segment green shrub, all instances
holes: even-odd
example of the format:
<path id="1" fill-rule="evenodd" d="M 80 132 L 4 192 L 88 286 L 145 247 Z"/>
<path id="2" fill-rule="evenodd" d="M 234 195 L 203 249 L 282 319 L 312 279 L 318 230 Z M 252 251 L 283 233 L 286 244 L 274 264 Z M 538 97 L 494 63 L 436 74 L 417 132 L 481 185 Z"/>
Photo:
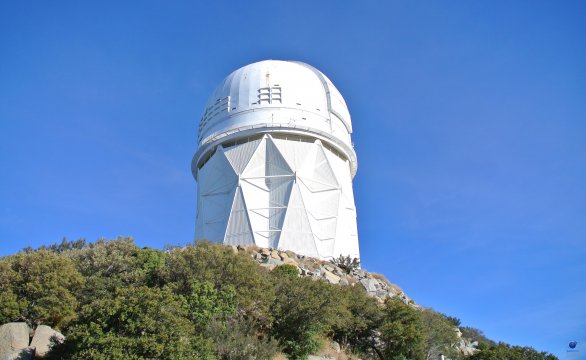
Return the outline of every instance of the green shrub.
<path id="1" fill-rule="evenodd" d="M 298 277 L 299 275 L 298 269 L 296 266 L 288 264 L 283 264 L 285 265 L 280 265 L 276 267 L 271 271 L 271 275 L 275 276 L 276 277 Z"/>
<path id="2" fill-rule="evenodd" d="M 4 317 L 23 320 L 33 327 L 42 324 L 60 328 L 75 318 L 78 304 L 77 293 L 83 284 L 84 279 L 69 258 L 46 250 L 41 250 L 32 252 L 20 253 L 12 257 L 4 259 L 0 271 L 5 279 L 0 281 L 6 283 L 2 286 L 9 289 L 1 298 L 2 307 L 7 306 L 2 312 Z M 10 279 L 11 284 L 7 284 L 6 279 Z"/>
<path id="3" fill-rule="evenodd" d="M 320 346 L 320 338 L 331 330 L 348 313 L 342 314 L 338 294 L 339 288 L 323 281 L 318 281 L 306 278 L 284 276 L 275 279 L 275 286 L 276 300 L 272 308 L 274 319 L 272 333 L 280 342 L 287 354 L 293 359 L 302 359 L 313 352 L 318 350 Z"/>
<path id="4" fill-rule="evenodd" d="M 258 334 L 258 325 L 249 320 L 234 317 L 225 321 L 220 321 L 216 319 L 211 320 L 208 327 L 208 334 L 214 342 L 215 348 L 215 353 L 218 358 L 224 360 L 247 360 L 252 359 L 267 360 L 272 359 L 282 350 L 277 340 L 272 338 L 265 334 Z"/>
<path id="5" fill-rule="evenodd" d="M 211 342 L 207 341 L 198 334 L 189 319 L 188 303 L 182 297 L 174 295 L 169 289 L 150 288 L 142 286 L 117 289 L 113 298 L 97 299 L 82 308 L 78 322 L 68 331 L 66 340 L 63 345 L 55 347 L 51 353 L 52 358 L 87 359 L 211 359 L 213 348 Z"/>

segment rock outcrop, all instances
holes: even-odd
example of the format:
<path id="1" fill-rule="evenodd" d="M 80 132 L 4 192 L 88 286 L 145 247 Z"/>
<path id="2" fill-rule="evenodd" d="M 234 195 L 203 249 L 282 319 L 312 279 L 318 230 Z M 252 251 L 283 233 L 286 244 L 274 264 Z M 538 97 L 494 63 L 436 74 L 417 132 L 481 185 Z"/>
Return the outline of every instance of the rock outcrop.
<path id="1" fill-rule="evenodd" d="M 311 277 L 317 279 L 323 279 L 333 284 L 356 286 L 355 285 L 364 287 L 369 295 L 375 298 L 382 304 L 387 297 L 398 297 L 406 303 L 409 303 L 416 307 L 413 300 L 406 295 L 397 285 L 393 284 L 382 275 L 369 272 L 363 269 L 348 267 L 344 268 L 334 263 L 300 255 L 298 255 L 291 251 L 284 251 L 273 249 L 260 248 L 255 246 L 231 246 L 235 252 L 244 252 L 248 254 L 262 266 L 272 270 L 277 266 L 287 264 L 297 267 L 300 276 Z"/>
<path id="2" fill-rule="evenodd" d="M 36 329 L 31 343 L 30 345 L 36 349 L 36 357 L 41 358 L 45 356 L 49 351 L 53 343 L 58 342 L 63 342 L 65 338 L 61 333 L 54 330 L 48 326 L 44 325 L 39 325 Z"/>
<path id="3" fill-rule="evenodd" d="M 29 346 L 30 334 L 30 329 L 26 323 L 8 323 L 0 326 L 0 360 L 9 359 L 14 359 L 19 357 L 21 352 Z"/>
<path id="4" fill-rule="evenodd" d="M 21 323 L 10 323 L 0 326 L 0 360 L 31 360 L 34 358 L 41 358 L 45 357 L 54 341 L 61 342 L 66 338 L 62 334 L 45 325 L 40 325 L 36 328 L 31 343 L 31 330 L 27 324 L 23 322 Z"/>

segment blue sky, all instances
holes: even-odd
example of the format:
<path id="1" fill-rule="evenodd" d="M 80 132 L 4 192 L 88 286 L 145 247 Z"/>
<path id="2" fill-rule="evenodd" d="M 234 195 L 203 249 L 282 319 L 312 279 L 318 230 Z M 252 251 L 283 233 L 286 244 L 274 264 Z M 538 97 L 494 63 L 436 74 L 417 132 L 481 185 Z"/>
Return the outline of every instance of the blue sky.
<path id="1" fill-rule="evenodd" d="M 490 338 L 553 352 L 565 359 L 569 340 L 586 341 L 586 3 L 582 1 L 431 1 L 159 2 L 2 2 L 0 13 L 0 255 L 12 254 L 23 247 L 54 243 L 63 239 L 133 236 L 139 245 L 161 248 L 166 244 L 185 244 L 193 239 L 196 185 L 190 173 L 190 159 L 196 147 L 196 128 L 206 100 L 216 84 L 234 69 L 261 59 L 290 59 L 308 62 L 326 73 L 345 96 L 353 117 L 355 146 L 359 160 L 358 173 L 354 181 L 363 267 L 384 274 L 420 303 L 460 318 L 464 324 L 482 329 Z"/>

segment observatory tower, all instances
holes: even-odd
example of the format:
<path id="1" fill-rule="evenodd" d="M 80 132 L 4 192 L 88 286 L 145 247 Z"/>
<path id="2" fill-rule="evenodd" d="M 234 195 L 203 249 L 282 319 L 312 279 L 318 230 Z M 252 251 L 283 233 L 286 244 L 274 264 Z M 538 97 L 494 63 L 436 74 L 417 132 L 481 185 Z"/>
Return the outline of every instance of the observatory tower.
<path id="1" fill-rule="evenodd" d="M 196 227 L 195 238 L 235 245 L 256 245 L 260 247 L 290 250 L 300 254 L 325 259 L 346 255 L 359 258 L 359 251 L 352 181 L 357 169 L 357 159 L 351 140 L 352 127 L 349 111 L 341 94 L 325 75 L 310 65 L 300 62 L 267 60 L 245 66 L 233 72 L 219 84 L 208 101 L 198 129 L 198 148 L 192 160 L 192 173 L 198 184 Z"/>

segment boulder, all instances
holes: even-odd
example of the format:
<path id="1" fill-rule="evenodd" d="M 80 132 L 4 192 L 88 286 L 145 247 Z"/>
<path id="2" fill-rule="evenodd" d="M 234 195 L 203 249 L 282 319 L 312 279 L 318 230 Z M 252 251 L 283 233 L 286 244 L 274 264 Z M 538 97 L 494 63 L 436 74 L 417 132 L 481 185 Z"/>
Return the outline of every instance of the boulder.
<path id="1" fill-rule="evenodd" d="M 331 344 L 332 349 L 335 351 L 337 352 L 335 353 L 339 353 L 341 352 L 341 348 L 339 343 L 335 341 L 332 341 Z"/>
<path id="2" fill-rule="evenodd" d="M 270 254 L 271 258 L 279 260 L 281 260 L 281 256 L 280 258 L 279 253 L 277 250 L 272 250 Z"/>
<path id="3" fill-rule="evenodd" d="M 284 263 L 287 264 L 297 266 L 299 265 L 294 259 L 287 257 L 285 258 L 284 259 Z"/>
<path id="4" fill-rule="evenodd" d="M 327 270 L 323 272 L 323 277 L 329 282 L 333 284 L 337 284 L 340 282 L 340 278 L 329 271 L 328 272 Z"/>
<path id="5" fill-rule="evenodd" d="M 35 355 L 35 348 L 31 346 L 32 347 L 27 347 L 23 349 L 9 352 L 2 355 L 0 355 L 0 360 L 33 360 Z"/>
<path id="6" fill-rule="evenodd" d="M 266 259 L 265 262 L 266 264 L 278 266 L 278 265 L 282 265 L 284 263 L 281 260 L 277 259 L 271 257 L 271 258 Z"/>
<path id="7" fill-rule="evenodd" d="M 49 352 L 50 348 L 53 344 L 53 341 L 61 343 L 65 338 L 62 334 L 45 325 L 40 325 L 36 328 L 31 344 L 36 350 L 36 358 L 42 358 Z"/>
<path id="8" fill-rule="evenodd" d="M 26 323 L 9 323 L 4 325 L 0 326 L 0 359 L 4 359 L 2 357 L 13 352 L 22 350 L 29 346 L 30 333 L 30 329 Z"/>
<path id="9" fill-rule="evenodd" d="M 361 279 L 360 282 L 363 286 L 368 292 L 373 292 L 373 293 L 377 291 L 376 284 L 377 284 L 377 280 L 373 279 Z"/>

